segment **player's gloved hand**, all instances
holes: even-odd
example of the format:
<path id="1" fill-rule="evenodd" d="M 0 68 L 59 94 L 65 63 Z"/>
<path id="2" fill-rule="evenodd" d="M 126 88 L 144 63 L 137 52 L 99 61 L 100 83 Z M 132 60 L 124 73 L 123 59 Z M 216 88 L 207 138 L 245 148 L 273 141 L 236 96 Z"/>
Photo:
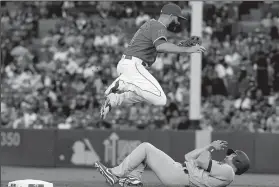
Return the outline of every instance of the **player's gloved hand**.
<path id="1" fill-rule="evenodd" d="M 214 141 L 210 144 L 213 148 L 214 147 L 215 150 L 224 150 L 222 149 L 226 148 L 228 143 L 225 141 L 221 140 L 218 140 Z"/>
<path id="2" fill-rule="evenodd" d="M 198 45 L 193 46 L 188 48 L 187 52 L 190 53 L 199 53 L 207 51 L 206 50 L 204 47 L 197 44 Z"/>
<path id="3" fill-rule="evenodd" d="M 191 47 L 197 45 L 201 45 L 202 43 L 201 37 L 195 36 L 191 36 L 190 38 L 186 40 L 182 40 L 178 45 L 179 46 L 187 47 Z"/>
<path id="4" fill-rule="evenodd" d="M 181 41 L 178 45 L 179 46 L 184 47 L 188 47 L 187 52 L 190 53 L 196 53 L 205 52 L 206 50 L 202 45 L 201 47 L 202 42 L 201 37 L 195 36 L 191 36 L 189 39 Z"/>

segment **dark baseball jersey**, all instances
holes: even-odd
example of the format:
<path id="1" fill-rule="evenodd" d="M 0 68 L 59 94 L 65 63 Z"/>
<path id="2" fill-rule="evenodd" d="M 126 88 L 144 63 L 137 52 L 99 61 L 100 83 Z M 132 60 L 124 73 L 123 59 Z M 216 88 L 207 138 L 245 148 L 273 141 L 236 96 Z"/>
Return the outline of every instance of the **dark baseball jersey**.
<path id="1" fill-rule="evenodd" d="M 151 19 L 142 25 L 139 29 L 135 34 L 130 42 L 129 46 L 127 48 L 123 54 L 133 56 L 139 58 L 145 62 L 150 66 L 155 62 L 157 55 L 156 46 L 154 45 L 159 44 L 156 42 L 160 39 L 165 39 L 163 40 L 167 41 L 167 30 L 165 26 L 161 23 L 154 19 Z"/>

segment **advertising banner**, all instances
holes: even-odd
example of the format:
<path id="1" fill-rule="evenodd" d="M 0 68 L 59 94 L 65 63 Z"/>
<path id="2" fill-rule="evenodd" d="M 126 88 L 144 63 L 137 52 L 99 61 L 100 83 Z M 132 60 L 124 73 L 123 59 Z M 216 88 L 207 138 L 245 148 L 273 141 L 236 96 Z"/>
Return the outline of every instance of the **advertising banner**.
<path id="1" fill-rule="evenodd" d="M 22 158 L 21 156 L 24 151 L 24 147 L 23 142 L 24 142 L 23 138 L 24 130 L 3 129 L 2 129 L 1 130 L 1 165 L 18 165 L 22 164 Z"/>
<path id="2" fill-rule="evenodd" d="M 5 129 L 1 129 L 1 165 L 28 166 L 39 166 L 43 167 L 47 166 L 49 167 L 54 166 L 55 144 L 55 130 L 37 130 Z"/>
<path id="3" fill-rule="evenodd" d="M 176 161 L 180 162 L 184 162 L 184 155 L 196 148 L 196 133 L 193 131 L 139 131 L 127 130 L 123 131 L 101 130 L 37 130 L 27 129 L 23 130 L 19 129 L 1 129 L 1 164 L 11 166 L 51 167 L 92 167 L 95 161 L 100 161 L 110 167 L 120 164 L 126 156 L 132 152 L 137 146 L 144 142 L 149 142 L 169 155 Z M 230 148 L 242 150 L 249 156 L 251 163 L 251 168 L 248 172 L 273 173 L 279 172 L 278 166 L 279 162 L 277 158 L 279 157 L 279 138 L 278 134 L 265 133 L 261 134 L 242 132 L 212 132 L 211 136 L 211 140 L 227 140 Z M 214 151 L 212 157 L 216 160 L 222 160 L 225 156 L 225 151 Z"/>
<path id="4" fill-rule="evenodd" d="M 166 152 L 170 152 L 170 146 L 169 135 L 167 132 L 157 131 L 152 132 L 150 131 L 105 131 L 101 130 L 87 131 L 81 131 L 78 130 L 74 131 L 57 131 L 57 149 L 56 164 L 57 166 L 74 167 L 92 167 L 95 161 L 101 161 L 106 164 L 110 166 L 114 166 L 118 164 L 139 145 L 143 142 L 147 142 L 151 143 L 155 146 Z"/>
<path id="5" fill-rule="evenodd" d="M 257 171 L 259 172 L 278 173 L 279 173 L 279 136 L 278 134 L 264 133 L 262 134 L 257 134 L 255 140 L 255 166 Z"/>

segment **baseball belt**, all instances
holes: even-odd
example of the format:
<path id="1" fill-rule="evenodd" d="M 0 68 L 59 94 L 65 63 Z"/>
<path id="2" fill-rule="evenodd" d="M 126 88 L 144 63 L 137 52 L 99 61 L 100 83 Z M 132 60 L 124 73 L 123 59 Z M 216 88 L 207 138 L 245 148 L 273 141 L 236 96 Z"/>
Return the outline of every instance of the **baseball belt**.
<path id="1" fill-rule="evenodd" d="M 134 56 L 127 55 L 123 55 L 124 57 L 124 59 L 132 60 L 132 57 Z M 149 67 L 147 63 L 143 62 L 142 61 L 142 65 L 145 67 Z M 137 58 L 136 56 L 135 58 Z"/>

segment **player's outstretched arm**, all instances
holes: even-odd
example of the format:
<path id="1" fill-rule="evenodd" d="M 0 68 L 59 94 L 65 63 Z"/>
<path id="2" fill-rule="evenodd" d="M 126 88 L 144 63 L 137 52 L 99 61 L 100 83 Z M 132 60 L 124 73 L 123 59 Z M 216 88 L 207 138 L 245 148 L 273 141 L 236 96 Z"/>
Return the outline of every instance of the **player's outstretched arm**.
<path id="1" fill-rule="evenodd" d="M 197 45 L 190 47 L 186 47 L 178 46 L 172 43 L 166 42 L 164 43 L 163 43 L 157 46 L 156 49 L 158 52 L 177 53 L 196 53 L 205 52 L 206 49 L 203 46 Z"/>

